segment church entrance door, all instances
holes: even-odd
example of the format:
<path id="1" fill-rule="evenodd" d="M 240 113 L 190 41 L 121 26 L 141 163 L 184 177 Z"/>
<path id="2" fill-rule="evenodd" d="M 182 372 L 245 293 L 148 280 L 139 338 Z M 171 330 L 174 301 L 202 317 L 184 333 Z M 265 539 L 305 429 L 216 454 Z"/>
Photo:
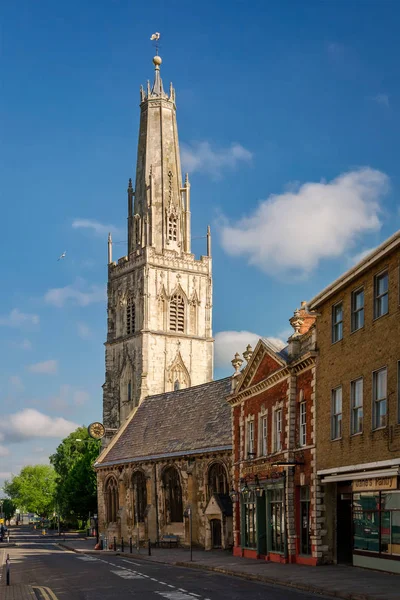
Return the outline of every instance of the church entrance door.
<path id="1" fill-rule="evenodd" d="M 211 531 L 211 538 L 212 548 L 221 548 L 222 546 L 222 542 L 221 521 L 218 519 L 213 519 L 210 521 Z"/>

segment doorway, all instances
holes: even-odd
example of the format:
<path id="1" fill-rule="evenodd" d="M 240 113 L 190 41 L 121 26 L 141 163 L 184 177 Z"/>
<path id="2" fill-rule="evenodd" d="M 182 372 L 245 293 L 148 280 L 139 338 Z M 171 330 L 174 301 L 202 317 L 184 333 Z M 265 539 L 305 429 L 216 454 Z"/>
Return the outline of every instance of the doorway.
<path id="1" fill-rule="evenodd" d="M 337 563 L 348 564 L 352 564 L 352 541 L 353 533 L 352 512 L 352 506 L 351 493 L 340 493 L 339 491 L 337 498 Z"/>
<path id="2" fill-rule="evenodd" d="M 222 540 L 221 521 L 218 519 L 213 519 L 210 521 L 211 533 L 211 540 L 212 548 L 221 548 L 222 546 Z"/>

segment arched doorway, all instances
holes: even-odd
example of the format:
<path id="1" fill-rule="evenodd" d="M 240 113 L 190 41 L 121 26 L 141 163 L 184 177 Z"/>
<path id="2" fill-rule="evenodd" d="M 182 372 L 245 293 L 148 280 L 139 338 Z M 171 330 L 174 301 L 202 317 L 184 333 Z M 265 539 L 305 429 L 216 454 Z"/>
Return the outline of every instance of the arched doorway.
<path id="1" fill-rule="evenodd" d="M 217 519 L 213 519 L 210 521 L 211 533 L 211 542 L 212 548 L 221 548 L 222 546 L 222 537 L 221 524 L 221 520 Z"/>

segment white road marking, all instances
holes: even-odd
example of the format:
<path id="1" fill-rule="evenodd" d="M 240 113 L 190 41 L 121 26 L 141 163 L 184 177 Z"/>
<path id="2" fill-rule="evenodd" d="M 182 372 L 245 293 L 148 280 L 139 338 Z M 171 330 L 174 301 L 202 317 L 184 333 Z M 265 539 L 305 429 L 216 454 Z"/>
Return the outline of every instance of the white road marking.
<path id="1" fill-rule="evenodd" d="M 192 596 L 184 593 L 180 591 L 175 591 L 171 592 L 154 592 L 157 594 L 169 600 L 190 600 L 194 597 Z"/>
<path id="2" fill-rule="evenodd" d="M 200 595 L 193 593 L 189 592 L 190 595 L 196 597 L 201 598 L 201 595 Z"/>
<path id="3" fill-rule="evenodd" d="M 85 555 L 81 556 L 77 556 L 76 558 L 80 560 L 87 561 L 91 561 L 93 562 L 99 560 L 96 558 L 91 556 Z"/>
<path id="4" fill-rule="evenodd" d="M 132 561 L 125 559 L 120 559 L 124 562 L 128 563 L 132 565 L 139 566 L 143 566 L 142 564 L 136 563 Z"/>
<path id="5" fill-rule="evenodd" d="M 138 573 L 127 570 L 111 570 L 111 572 L 125 579 L 143 579 L 142 575 L 138 574 Z"/>

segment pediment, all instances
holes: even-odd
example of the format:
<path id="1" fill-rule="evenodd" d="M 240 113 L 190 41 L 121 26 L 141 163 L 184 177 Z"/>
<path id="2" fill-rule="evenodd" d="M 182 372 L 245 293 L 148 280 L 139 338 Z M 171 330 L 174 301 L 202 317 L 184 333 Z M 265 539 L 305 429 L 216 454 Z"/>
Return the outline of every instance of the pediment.
<path id="1" fill-rule="evenodd" d="M 223 513 L 223 512 L 217 497 L 214 495 L 212 495 L 208 503 L 204 512 L 206 516 L 218 515 L 222 517 Z"/>
<path id="2" fill-rule="evenodd" d="M 241 379 L 235 391 L 235 394 L 264 380 L 272 374 L 287 365 L 286 359 L 266 340 L 260 339 L 252 355 L 250 360 L 242 373 Z"/>

